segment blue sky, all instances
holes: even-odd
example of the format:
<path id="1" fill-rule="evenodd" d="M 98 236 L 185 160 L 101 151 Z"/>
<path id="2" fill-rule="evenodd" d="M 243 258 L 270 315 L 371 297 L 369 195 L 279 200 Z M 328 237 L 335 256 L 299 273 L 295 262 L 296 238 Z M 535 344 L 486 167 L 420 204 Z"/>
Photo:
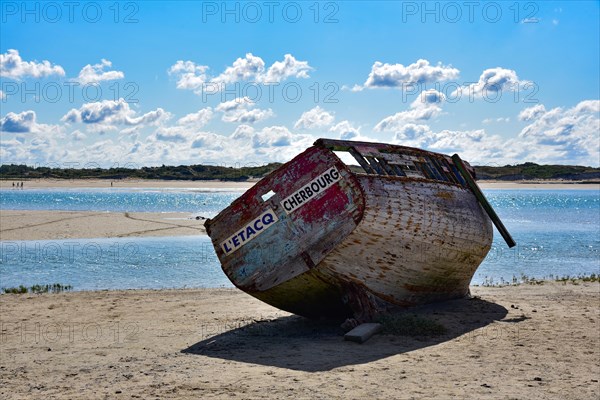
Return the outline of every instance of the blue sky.
<path id="1" fill-rule="evenodd" d="M 36 165 L 146 165 L 210 163 L 230 166 L 288 160 L 320 137 L 399 143 L 447 153 L 457 152 L 473 163 L 492 165 L 523 162 L 600 165 L 599 89 L 600 51 L 600 10 L 598 1 L 572 2 L 363 2 L 359 1 L 257 2 L 78 2 L 1 2 L 0 162 Z"/>

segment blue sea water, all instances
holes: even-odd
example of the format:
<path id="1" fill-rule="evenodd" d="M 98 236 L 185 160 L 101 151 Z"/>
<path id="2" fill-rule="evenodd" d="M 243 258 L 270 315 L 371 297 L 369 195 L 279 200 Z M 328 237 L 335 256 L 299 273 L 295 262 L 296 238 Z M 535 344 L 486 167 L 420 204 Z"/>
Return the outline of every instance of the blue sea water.
<path id="1" fill-rule="evenodd" d="M 235 190 L 191 189 L 161 189 L 103 188 L 96 188 L 84 189 L 79 188 L 75 189 L 42 189 L 20 190 L 0 190 L 0 209 L 27 210 L 55 210 L 88 211 L 137 212 L 202 212 L 204 216 L 211 217 L 215 215 L 243 193 L 243 191 Z"/>
<path id="2" fill-rule="evenodd" d="M 0 241 L 0 287 L 53 283 L 70 284 L 77 290 L 203 287 L 232 287 L 231 283 L 223 274 L 209 238 L 205 236 L 180 237 L 85 239 L 75 239 L 44 241 Z M 524 275 L 535 278 L 600 273 L 600 193 L 596 190 L 496 190 L 485 190 L 486 195 L 518 244 L 510 250 L 496 230 L 492 249 L 474 276 L 472 284 L 511 282 L 513 277 Z M 242 192 L 171 189 L 75 189 L 71 190 L 0 190 L 0 209 L 106 211 L 134 212 L 139 211 L 165 212 L 182 211 L 211 217 L 231 203 Z"/>

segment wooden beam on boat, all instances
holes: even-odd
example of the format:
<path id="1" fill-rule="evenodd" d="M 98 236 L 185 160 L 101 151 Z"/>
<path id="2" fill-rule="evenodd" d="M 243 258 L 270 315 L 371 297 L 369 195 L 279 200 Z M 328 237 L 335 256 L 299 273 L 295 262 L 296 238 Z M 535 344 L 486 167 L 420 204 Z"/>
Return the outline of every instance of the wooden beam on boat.
<path id="1" fill-rule="evenodd" d="M 457 153 L 451 157 L 454 163 L 481 205 L 487 213 L 509 247 L 510 248 L 514 247 L 516 243 L 498 216 L 489 202 L 468 171 L 464 163 Z"/>
<path id="2" fill-rule="evenodd" d="M 358 151 L 352 147 L 349 147 L 348 152 L 352 155 L 365 171 L 367 173 L 371 173 L 375 174 L 376 172 L 368 163 Z"/>

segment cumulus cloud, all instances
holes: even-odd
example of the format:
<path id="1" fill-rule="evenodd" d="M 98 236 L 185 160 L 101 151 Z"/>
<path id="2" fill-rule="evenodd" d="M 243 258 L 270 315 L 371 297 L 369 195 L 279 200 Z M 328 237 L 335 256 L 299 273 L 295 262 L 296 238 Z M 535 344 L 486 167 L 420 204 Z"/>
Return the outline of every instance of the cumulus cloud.
<path id="1" fill-rule="evenodd" d="M 417 85 L 437 82 L 450 80 L 458 78 L 459 74 L 459 70 L 450 66 L 443 65 L 439 63 L 436 65 L 431 65 L 428 60 L 420 59 L 414 63 L 406 66 L 402 64 L 390 64 L 377 61 L 373 64 L 371 71 L 366 81 L 363 86 L 355 86 L 355 90 L 360 90 L 364 88 L 402 88 L 408 85 Z"/>
<path id="2" fill-rule="evenodd" d="M 421 93 L 411 104 L 409 110 L 402 111 L 385 118 L 376 125 L 374 131 L 394 131 L 399 129 L 409 123 L 422 123 L 438 116 L 442 113 L 442 109 L 440 105 L 444 100 L 444 94 L 433 89 L 429 89 Z"/>
<path id="3" fill-rule="evenodd" d="M 201 109 L 195 113 L 191 113 L 186 115 L 178 120 L 176 124 L 183 125 L 193 125 L 198 128 L 204 127 L 212 119 L 213 115 L 213 111 L 211 107 L 206 107 L 208 108 Z"/>
<path id="4" fill-rule="evenodd" d="M 359 140 L 360 134 L 360 129 L 353 126 L 347 119 L 336 124 L 330 128 L 330 132 L 338 133 L 340 139 L 345 140 Z"/>
<path id="5" fill-rule="evenodd" d="M 522 121 L 530 121 L 535 119 L 541 116 L 546 113 L 546 111 L 545 106 L 541 104 L 537 104 L 537 105 L 530 107 L 527 108 L 520 112 L 518 116 L 518 119 Z"/>
<path id="6" fill-rule="evenodd" d="M 594 165 L 598 165 L 600 161 L 600 100 L 587 100 L 579 103 L 574 107 L 566 109 L 559 107 L 546 111 L 543 106 L 530 108 L 523 111 L 523 120 L 531 123 L 523 128 L 519 135 L 520 139 L 530 143 L 536 150 L 538 157 L 545 159 L 551 159 L 555 162 Z"/>
<path id="7" fill-rule="evenodd" d="M 290 77 L 303 78 L 309 78 L 308 72 L 314 68 L 309 66 L 308 61 L 299 61 L 290 54 L 285 54 L 283 61 L 274 62 L 264 75 L 258 77 L 258 80 L 267 83 L 276 83 L 281 82 Z"/>
<path id="8" fill-rule="evenodd" d="M 203 88 L 212 91 L 217 91 L 222 89 L 224 85 L 239 82 L 246 82 L 250 81 L 267 84 L 281 82 L 291 77 L 308 78 L 308 72 L 313 69 L 306 61 L 300 61 L 290 54 L 285 54 L 283 60 L 274 62 L 267 70 L 264 60 L 260 57 L 256 56 L 248 52 L 245 57 L 237 59 L 221 73 L 215 76 L 209 76 L 207 72 L 209 67 L 205 65 L 199 65 L 191 61 L 177 61 L 167 72 L 177 78 L 177 88 L 192 90 L 199 94 Z"/>
<path id="9" fill-rule="evenodd" d="M 219 83 L 229 83 L 252 80 L 254 78 L 263 74 L 265 68 L 265 64 L 262 58 L 255 56 L 251 53 L 247 53 L 245 58 L 238 58 L 231 66 L 227 67 L 223 73 L 211 80 L 212 82 Z"/>
<path id="10" fill-rule="evenodd" d="M 463 158 L 472 163 L 488 163 L 493 160 L 503 161 L 518 159 L 518 154 L 512 151 L 511 148 L 504 148 L 507 144 L 506 140 L 496 135 L 489 135 L 483 129 L 467 130 L 443 130 L 438 132 L 434 131 L 427 125 L 410 123 L 403 126 L 394 134 L 393 143 L 406 146 L 422 148 L 447 154 L 459 153 Z"/>
<path id="11" fill-rule="evenodd" d="M 14 133 L 24 133 L 31 132 L 34 128 L 36 124 L 36 114 L 33 110 L 29 110 L 17 114 L 10 111 L 4 118 L 0 119 L 0 130 L 5 132 Z"/>
<path id="12" fill-rule="evenodd" d="M 102 58 L 101 63 L 92 65 L 89 64 L 83 67 L 78 76 L 77 80 L 82 84 L 97 83 L 103 81 L 122 79 L 124 78 L 124 73 L 120 71 L 112 70 L 106 71 L 103 69 L 112 67 L 111 61 Z"/>
<path id="13" fill-rule="evenodd" d="M 233 100 L 221 103 L 215 109 L 223 113 L 222 120 L 225 122 L 251 124 L 265 120 L 274 116 L 274 112 L 270 108 L 266 109 L 254 108 L 254 103 L 247 97 L 233 99 Z"/>
<path id="14" fill-rule="evenodd" d="M 515 92 L 524 89 L 533 83 L 528 81 L 520 80 L 514 70 L 497 67 L 484 70 L 480 76 L 477 82 L 458 88 L 452 93 L 452 96 L 463 96 L 469 98 L 488 98 L 495 101 L 504 92 Z"/>
<path id="15" fill-rule="evenodd" d="M 0 55 L 0 76 L 10 78 L 18 79 L 26 77 L 40 78 L 46 76 L 53 75 L 64 76 L 66 71 L 59 65 L 52 65 L 49 61 L 45 60 L 41 62 L 33 61 L 23 61 L 18 50 L 10 49 L 5 53 Z"/>
<path id="16" fill-rule="evenodd" d="M 392 142 L 404 145 L 423 148 L 448 154 L 456 152 L 469 161 L 486 165 L 490 163 L 502 164 L 529 161 L 546 164 L 580 164 L 598 166 L 600 162 L 600 100 L 585 100 L 570 109 L 556 108 L 547 110 L 541 105 L 528 108 L 520 119 L 529 122 L 516 137 L 503 137 L 487 133 L 484 129 L 466 130 L 451 130 L 433 131 L 428 125 L 408 123 L 398 128 L 395 132 Z"/>
<path id="17" fill-rule="evenodd" d="M 240 97 L 242 98 L 237 98 L 227 101 L 220 103 L 216 108 L 216 110 L 225 113 L 234 111 L 246 108 L 254 103 L 247 97 Z"/>
<path id="18" fill-rule="evenodd" d="M 76 141 L 80 141 L 86 139 L 87 137 L 84 133 L 78 130 L 76 130 L 71 133 L 71 137 Z"/>
<path id="19" fill-rule="evenodd" d="M 94 124 L 113 125 L 111 124 L 123 125 L 157 124 L 169 118 L 171 114 L 165 111 L 161 108 L 149 112 L 140 116 L 136 116 L 136 111 L 132 110 L 127 102 L 122 98 L 116 101 L 110 100 L 104 100 L 99 102 L 87 103 L 83 105 L 78 109 L 72 109 L 61 119 L 63 122 L 74 123 Z"/>
<path id="20" fill-rule="evenodd" d="M 198 65 L 191 61 L 185 61 L 179 60 L 174 65 L 169 68 L 168 73 L 170 75 L 174 75 L 178 77 L 177 84 L 177 88 L 182 89 L 188 89 L 193 90 L 201 88 L 203 84 L 207 81 L 207 76 L 206 71 L 208 70 L 208 66 Z"/>
<path id="21" fill-rule="evenodd" d="M 319 106 L 317 106 L 303 113 L 299 119 L 296 122 L 294 126 L 295 129 L 313 129 L 324 128 L 330 126 L 333 122 L 335 118 L 333 114 L 323 109 Z"/>
<path id="22" fill-rule="evenodd" d="M 184 142 L 190 142 L 193 138 L 194 132 L 181 127 L 159 127 L 155 133 L 153 138 L 160 141 L 177 142 L 183 143 Z"/>

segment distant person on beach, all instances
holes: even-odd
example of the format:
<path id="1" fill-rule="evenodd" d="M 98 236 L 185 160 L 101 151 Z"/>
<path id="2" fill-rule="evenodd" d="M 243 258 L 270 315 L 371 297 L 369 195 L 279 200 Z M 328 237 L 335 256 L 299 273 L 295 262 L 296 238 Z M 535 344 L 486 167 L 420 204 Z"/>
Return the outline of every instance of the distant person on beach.
<path id="1" fill-rule="evenodd" d="M 113 182 L 111 180 L 111 187 L 113 187 Z"/>
<path id="2" fill-rule="evenodd" d="M 12 187 L 14 188 L 15 187 L 15 183 L 13 181 L 12 183 Z"/>

